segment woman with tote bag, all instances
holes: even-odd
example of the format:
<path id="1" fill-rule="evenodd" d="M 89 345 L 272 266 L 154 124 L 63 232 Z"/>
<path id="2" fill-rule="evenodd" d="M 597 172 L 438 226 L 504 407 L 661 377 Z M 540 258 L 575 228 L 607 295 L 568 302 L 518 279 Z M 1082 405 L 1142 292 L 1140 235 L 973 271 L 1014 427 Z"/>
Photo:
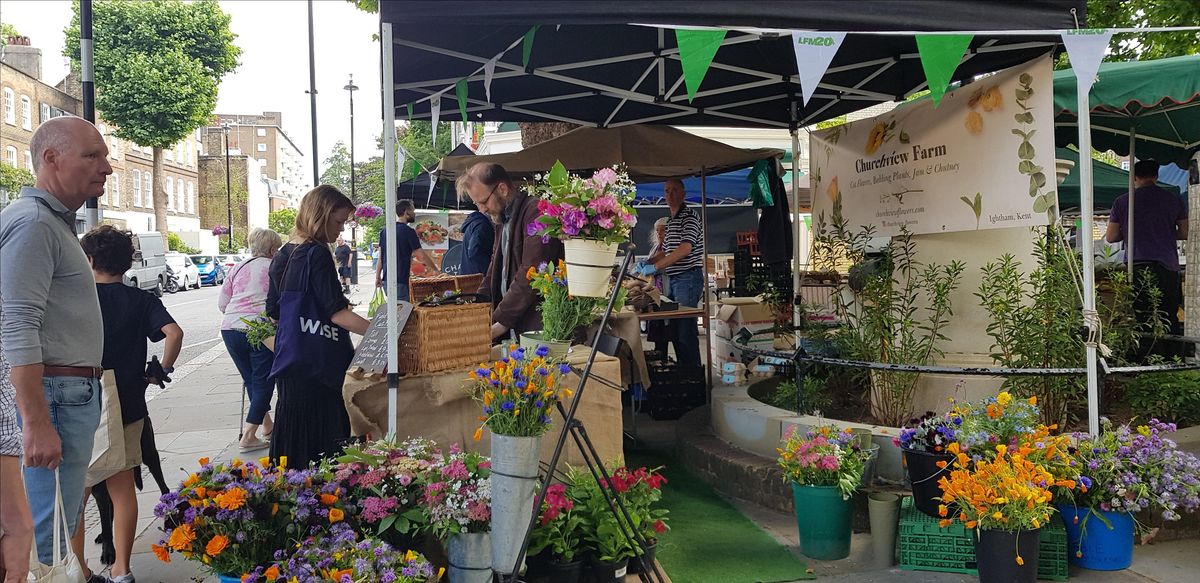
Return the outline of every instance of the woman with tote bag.
<path id="1" fill-rule="evenodd" d="M 275 345 L 275 357 L 271 374 L 278 384 L 275 426 L 269 457 L 276 460 L 287 456 L 289 466 L 301 467 L 339 453 L 342 444 L 350 435 L 349 419 L 342 396 L 342 384 L 354 352 L 349 333 L 365 334 L 370 322 L 351 311 L 348 299 L 343 295 L 329 244 L 336 239 L 355 208 L 349 198 L 332 186 L 322 184 L 303 197 L 289 242 L 274 256 L 269 269 L 270 283 L 266 307 L 268 315 L 278 322 Z"/>

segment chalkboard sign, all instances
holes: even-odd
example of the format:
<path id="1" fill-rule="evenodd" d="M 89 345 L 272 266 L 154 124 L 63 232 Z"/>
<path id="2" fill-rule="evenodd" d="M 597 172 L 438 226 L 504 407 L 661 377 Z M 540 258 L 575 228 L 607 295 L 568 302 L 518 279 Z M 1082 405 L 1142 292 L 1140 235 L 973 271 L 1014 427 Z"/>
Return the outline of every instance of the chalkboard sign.
<path id="1" fill-rule="evenodd" d="M 351 365 L 352 369 L 356 367 L 361 368 L 364 373 L 371 374 L 383 374 L 387 372 L 388 345 L 387 340 L 387 311 L 382 305 L 372 320 L 368 329 L 356 349 Z M 405 301 L 398 301 L 397 309 L 399 324 L 398 333 L 402 333 L 413 310 L 413 304 Z"/>

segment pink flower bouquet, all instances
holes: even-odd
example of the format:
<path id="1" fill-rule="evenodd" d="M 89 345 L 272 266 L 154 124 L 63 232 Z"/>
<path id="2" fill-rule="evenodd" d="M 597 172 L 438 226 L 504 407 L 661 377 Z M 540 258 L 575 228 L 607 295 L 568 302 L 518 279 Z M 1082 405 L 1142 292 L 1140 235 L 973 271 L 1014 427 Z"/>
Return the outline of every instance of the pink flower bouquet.
<path id="1" fill-rule="evenodd" d="M 617 167 L 599 169 L 589 179 L 568 173 L 561 162 L 556 162 L 548 174 L 538 177 L 531 191 L 539 197 L 538 207 L 542 216 L 526 227 L 529 236 L 541 235 L 546 241 L 551 237 L 562 239 L 578 238 L 613 243 L 625 242 L 636 222 L 636 212 L 631 205 L 636 191 L 635 185 L 626 172 Z"/>

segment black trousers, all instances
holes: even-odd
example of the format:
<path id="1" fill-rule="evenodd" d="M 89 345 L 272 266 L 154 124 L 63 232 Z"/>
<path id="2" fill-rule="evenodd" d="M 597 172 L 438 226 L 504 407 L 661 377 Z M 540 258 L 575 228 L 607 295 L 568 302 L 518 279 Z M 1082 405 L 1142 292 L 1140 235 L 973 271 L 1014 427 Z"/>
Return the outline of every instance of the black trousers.
<path id="1" fill-rule="evenodd" d="M 1133 283 L 1135 292 L 1133 305 L 1135 314 L 1139 322 L 1151 322 L 1154 317 L 1163 322 L 1165 334 L 1182 335 L 1183 329 L 1177 314 L 1183 303 L 1182 278 L 1180 272 L 1169 269 L 1157 261 L 1139 261 L 1134 263 L 1135 278 Z M 1144 339 L 1139 350 L 1140 355 L 1156 354 L 1165 357 L 1184 356 L 1183 346 L 1177 341 L 1156 341 L 1152 347 L 1148 339 Z M 1151 301 L 1149 292 L 1140 284 L 1146 279 L 1153 282 L 1160 292 L 1160 297 L 1156 314 Z"/>

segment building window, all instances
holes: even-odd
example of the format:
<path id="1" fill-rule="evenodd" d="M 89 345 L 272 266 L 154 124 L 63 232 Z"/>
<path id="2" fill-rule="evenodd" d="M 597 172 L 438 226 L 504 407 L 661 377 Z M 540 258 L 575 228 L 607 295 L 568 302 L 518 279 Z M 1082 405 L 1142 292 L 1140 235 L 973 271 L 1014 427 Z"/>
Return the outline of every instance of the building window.
<path id="1" fill-rule="evenodd" d="M 164 185 L 168 210 L 175 210 L 175 205 L 173 183 L 173 181 L 167 176 Z"/>
<path id="2" fill-rule="evenodd" d="M 175 153 L 174 148 L 173 148 L 166 150 L 166 158 L 171 161 L 175 161 Z"/>
<path id="3" fill-rule="evenodd" d="M 143 173 L 143 177 L 145 189 L 145 194 L 144 198 L 146 207 L 150 208 L 154 208 L 154 195 L 152 173 L 148 171 Z"/>
<path id="4" fill-rule="evenodd" d="M 194 213 L 194 185 L 192 181 L 188 181 L 186 191 L 187 189 L 187 212 L 190 214 Z"/>
<path id="5" fill-rule="evenodd" d="M 108 196 L 110 184 L 112 179 L 111 175 L 105 178 L 106 179 L 102 193 L 99 198 L 99 203 L 103 205 L 108 205 Z"/>
<path id="6" fill-rule="evenodd" d="M 7 163 L 14 168 L 18 167 L 17 164 L 17 149 L 13 146 L 8 146 L 6 149 L 6 155 Z"/>
<path id="7" fill-rule="evenodd" d="M 267 150 L 267 145 L 264 143 L 258 143 L 257 146 L 257 151 L 260 152 L 266 152 Z"/>
<path id="8" fill-rule="evenodd" d="M 132 180 L 131 180 L 134 192 L 134 199 L 133 206 L 138 207 L 143 207 L 143 190 L 141 176 L 141 172 L 136 169 L 132 171 Z"/>
<path id="9" fill-rule="evenodd" d="M 176 178 L 176 210 L 179 212 L 185 212 L 186 204 L 184 182 L 181 178 Z"/>
<path id="10" fill-rule="evenodd" d="M 110 157 L 114 159 L 119 159 L 119 139 L 116 135 L 116 129 L 110 135 Z"/>
<path id="11" fill-rule="evenodd" d="M 34 171 L 33 166 L 32 155 L 30 151 L 26 150 L 24 153 L 24 158 L 26 170 L 32 173 Z"/>
<path id="12" fill-rule="evenodd" d="M 21 95 L 21 124 L 24 129 L 28 130 L 32 130 L 32 105 L 29 96 Z"/>
<path id="13" fill-rule="evenodd" d="M 3 89 L 4 103 L 4 121 L 11 125 L 15 125 L 15 98 L 13 90 L 10 88 L 6 87 Z"/>
<path id="14" fill-rule="evenodd" d="M 120 178 L 118 173 L 114 172 L 111 176 L 113 180 L 112 188 L 109 193 L 109 205 L 115 208 L 120 208 Z"/>
<path id="15" fill-rule="evenodd" d="M 40 119 L 40 123 L 44 123 L 46 121 L 51 118 L 51 109 L 49 105 L 45 103 L 40 103 L 40 111 L 41 115 Z"/>
<path id="16" fill-rule="evenodd" d="M 266 129 L 264 128 L 257 128 L 256 131 L 256 135 L 260 137 L 265 137 L 266 135 Z"/>

